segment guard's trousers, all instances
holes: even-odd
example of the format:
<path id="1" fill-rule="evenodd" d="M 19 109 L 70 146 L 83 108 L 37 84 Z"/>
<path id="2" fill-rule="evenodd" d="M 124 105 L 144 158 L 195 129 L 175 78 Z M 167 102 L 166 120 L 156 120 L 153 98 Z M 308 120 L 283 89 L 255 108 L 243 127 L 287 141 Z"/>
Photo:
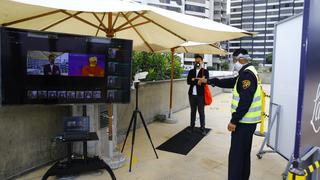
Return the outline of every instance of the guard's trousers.
<path id="1" fill-rule="evenodd" d="M 251 164 L 251 157 L 250 159 L 251 151 L 253 134 L 254 134 L 256 128 L 256 124 L 246 124 L 238 123 L 238 124 L 235 131 L 231 133 L 231 145 L 229 154 L 228 175 L 228 180 L 249 180 Z"/>

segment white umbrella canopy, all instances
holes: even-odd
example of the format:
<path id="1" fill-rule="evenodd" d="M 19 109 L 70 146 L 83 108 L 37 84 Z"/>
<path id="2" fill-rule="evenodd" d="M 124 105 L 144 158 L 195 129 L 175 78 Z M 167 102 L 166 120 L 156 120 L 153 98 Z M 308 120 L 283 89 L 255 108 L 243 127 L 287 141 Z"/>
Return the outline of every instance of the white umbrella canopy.
<path id="1" fill-rule="evenodd" d="M 219 45 L 215 43 L 215 44 L 208 43 L 190 42 L 191 41 L 184 43 L 174 48 L 173 49 L 175 53 L 188 53 L 207 54 L 211 54 L 224 56 L 228 55 L 228 52 L 225 50 L 219 47 Z M 170 50 L 163 50 L 158 52 L 168 52 L 172 50 L 172 49 Z"/>
<path id="2" fill-rule="evenodd" d="M 190 41 L 204 42 L 209 43 L 233 39 L 252 35 L 252 33 L 226 25 L 209 20 L 186 15 L 158 8 L 143 5 L 127 1 L 113 0 L 22 0 L 0 0 L 0 22 L 1 26 L 35 30 L 76 34 L 88 35 L 92 36 L 113 37 L 133 40 L 133 44 L 134 50 L 153 52 L 175 47 L 185 42 Z"/>

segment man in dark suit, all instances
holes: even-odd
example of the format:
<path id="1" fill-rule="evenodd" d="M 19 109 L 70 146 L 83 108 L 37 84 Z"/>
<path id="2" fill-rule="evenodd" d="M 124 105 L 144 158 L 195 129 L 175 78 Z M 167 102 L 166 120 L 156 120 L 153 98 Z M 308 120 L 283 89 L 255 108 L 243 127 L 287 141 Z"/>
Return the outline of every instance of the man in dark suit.
<path id="1" fill-rule="evenodd" d="M 51 54 L 50 54 L 48 58 L 49 64 L 47 64 L 43 66 L 44 70 L 44 75 L 60 75 L 60 70 L 58 66 L 54 64 L 55 60 L 55 55 Z"/>
<path id="2" fill-rule="evenodd" d="M 194 131 L 195 127 L 196 112 L 198 108 L 198 111 L 200 116 L 201 134 L 206 135 L 205 125 L 204 102 L 204 87 L 207 82 L 209 78 L 209 74 L 207 70 L 202 67 L 204 67 L 203 58 L 203 57 L 199 55 L 195 55 L 195 65 L 194 69 L 190 70 L 188 74 L 187 80 L 187 84 L 190 85 L 188 93 L 189 97 L 189 101 L 191 109 L 191 119 L 190 126 L 188 130 L 190 133 Z"/>

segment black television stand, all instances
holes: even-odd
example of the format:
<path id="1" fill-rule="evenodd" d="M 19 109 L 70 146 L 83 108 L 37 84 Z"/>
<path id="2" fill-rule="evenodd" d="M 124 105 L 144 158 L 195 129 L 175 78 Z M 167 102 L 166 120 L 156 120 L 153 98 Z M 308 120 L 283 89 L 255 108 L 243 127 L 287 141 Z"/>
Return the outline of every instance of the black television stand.
<path id="1" fill-rule="evenodd" d="M 116 178 L 111 168 L 102 160 L 97 156 L 96 156 L 92 158 L 87 157 L 87 141 L 91 141 L 98 140 L 98 136 L 97 136 L 96 132 L 90 132 L 87 138 L 81 139 L 63 139 L 65 138 L 59 139 L 62 142 L 67 143 L 68 149 L 68 156 L 67 161 L 63 162 L 58 161 L 58 162 L 53 165 L 44 175 L 41 180 L 45 180 L 50 176 L 68 176 L 83 173 L 97 170 L 104 169 L 108 172 L 112 179 L 112 180 L 116 180 Z M 72 143 L 78 141 L 82 141 L 83 143 L 83 158 L 81 159 L 72 159 Z"/>

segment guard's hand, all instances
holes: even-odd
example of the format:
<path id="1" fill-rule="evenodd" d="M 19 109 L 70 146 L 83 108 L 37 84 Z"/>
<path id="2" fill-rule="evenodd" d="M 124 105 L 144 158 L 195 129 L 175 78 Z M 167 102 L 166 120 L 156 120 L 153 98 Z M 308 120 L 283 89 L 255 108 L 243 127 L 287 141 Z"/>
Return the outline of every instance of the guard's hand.
<path id="1" fill-rule="evenodd" d="M 234 132 L 236 129 L 236 125 L 230 122 L 228 125 L 227 129 L 231 132 Z"/>

